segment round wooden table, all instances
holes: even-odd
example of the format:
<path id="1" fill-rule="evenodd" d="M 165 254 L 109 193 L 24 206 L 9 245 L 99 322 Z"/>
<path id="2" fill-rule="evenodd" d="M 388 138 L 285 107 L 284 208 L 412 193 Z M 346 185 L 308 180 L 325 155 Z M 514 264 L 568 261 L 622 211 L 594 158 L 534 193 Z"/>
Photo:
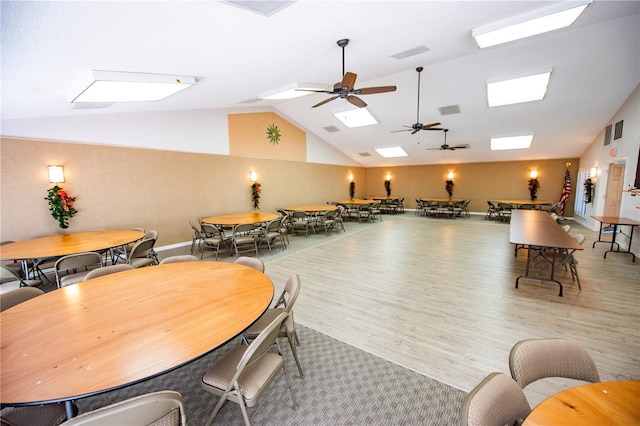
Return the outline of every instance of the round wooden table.
<path id="1" fill-rule="evenodd" d="M 351 206 L 356 206 L 372 204 L 376 201 L 375 200 L 357 199 L 344 199 L 346 200 L 341 200 L 333 201 L 337 204 L 341 204 Z"/>
<path id="2" fill-rule="evenodd" d="M 273 213 L 252 212 L 248 213 L 241 213 L 224 215 L 207 217 L 203 218 L 202 222 L 214 225 L 232 227 L 239 224 L 251 224 L 268 222 L 279 218 L 280 215 Z"/>
<path id="3" fill-rule="evenodd" d="M 66 401 L 69 408 L 72 400 L 125 386 L 161 374 L 198 358 L 240 334 L 266 310 L 273 298 L 273 284 L 266 275 L 250 267 L 230 263 L 206 262 L 185 262 L 141 268 L 97 278 L 49 292 L 8 309 L 0 314 L 2 333 L 0 337 L 1 346 L 0 397 L 3 405 L 29 405 L 51 402 Z"/>
<path id="4" fill-rule="evenodd" d="M 140 239 L 144 237 L 144 233 L 140 231 L 130 230 L 100 230 L 50 236 L 15 242 L 0 246 L 0 259 L 6 260 L 11 259 L 36 259 L 62 256 L 91 251 L 98 251 L 125 245 Z"/>
<path id="5" fill-rule="evenodd" d="M 524 421 L 523 426 L 572 425 L 640 425 L 640 381 L 615 381 L 590 384 L 569 388 L 548 398 L 534 408 Z"/>
<path id="6" fill-rule="evenodd" d="M 337 205 L 320 204 L 318 205 L 301 205 L 295 206 L 285 207 L 282 209 L 289 212 L 298 211 L 302 211 L 313 214 L 314 213 L 333 211 L 337 210 Z"/>

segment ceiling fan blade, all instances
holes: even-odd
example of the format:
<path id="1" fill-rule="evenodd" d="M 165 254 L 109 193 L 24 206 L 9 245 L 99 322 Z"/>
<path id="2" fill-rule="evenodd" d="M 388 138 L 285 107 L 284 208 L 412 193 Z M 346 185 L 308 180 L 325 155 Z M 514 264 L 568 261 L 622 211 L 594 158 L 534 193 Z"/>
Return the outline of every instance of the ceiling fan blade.
<path id="1" fill-rule="evenodd" d="M 466 149 L 470 148 L 469 145 L 458 145 L 454 146 L 452 146 L 448 149 Z"/>
<path id="2" fill-rule="evenodd" d="M 418 129 L 414 129 L 411 133 L 412 135 L 418 132 L 420 130 Z"/>
<path id="3" fill-rule="evenodd" d="M 411 127 L 410 129 L 405 129 L 401 130 L 391 131 L 391 133 L 403 132 L 412 131 Z"/>
<path id="4" fill-rule="evenodd" d="M 442 150 L 442 148 L 428 148 L 425 150 L 435 151 Z"/>
<path id="5" fill-rule="evenodd" d="M 341 88 L 348 88 L 348 90 L 352 91 L 356 81 L 357 75 L 353 73 L 349 72 L 347 72 L 344 76 L 341 83 Z"/>
<path id="6" fill-rule="evenodd" d="M 355 96 L 351 95 L 348 95 L 346 98 L 348 102 L 360 108 L 366 107 L 367 105 L 366 103 L 359 98 Z"/>
<path id="7" fill-rule="evenodd" d="M 321 102 L 317 104 L 312 106 L 312 108 L 315 108 L 323 105 L 335 99 L 339 98 L 339 96 L 334 96 L 329 98 L 328 98 Z"/>
<path id="8" fill-rule="evenodd" d="M 390 92 L 396 91 L 396 86 L 382 86 L 378 87 L 375 87 L 363 88 L 355 90 L 354 93 L 357 94 L 363 95 Z"/>
<path id="9" fill-rule="evenodd" d="M 437 122 L 435 123 L 427 124 L 422 126 L 422 129 L 425 130 L 444 130 L 441 128 L 435 128 L 435 126 L 438 126 L 442 123 Z"/>

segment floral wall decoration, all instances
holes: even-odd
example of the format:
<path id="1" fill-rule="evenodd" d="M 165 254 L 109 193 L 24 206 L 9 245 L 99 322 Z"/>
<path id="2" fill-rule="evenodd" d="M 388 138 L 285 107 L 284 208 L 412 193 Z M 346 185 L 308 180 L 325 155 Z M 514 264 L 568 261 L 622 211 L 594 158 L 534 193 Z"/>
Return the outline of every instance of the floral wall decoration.
<path id="1" fill-rule="evenodd" d="M 445 188 L 447 192 L 449 197 L 452 197 L 453 193 L 454 183 L 452 180 L 446 180 L 445 184 Z"/>
<path id="2" fill-rule="evenodd" d="M 584 183 L 584 200 L 587 204 L 592 202 L 592 200 L 594 184 L 591 178 L 587 178 Z"/>
<path id="3" fill-rule="evenodd" d="M 48 194 L 45 200 L 48 200 L 49 207 L 52 217 L 58 221 L 60 228 L 65 229 L 69 227 L 68 220 L 78 211 L 72 206 L 76 199 L 77 198 L 71 196 L 58 185 L 55 185 L 48 190 Z"/>
<path id="4" fill-rule="evenodd" d="M 531 178 L 528 182 L 528 188 L 530 192 L 530 197 L 532 201 L 537 199 L 537 191 L 540 187 L 540 185 L 539 181 L 535 178 Z"/>
<path id="5" fill-rule="evenodd" d="M 384 183 L 385 188 L 387 196 L 389 196 L 391 195 L 391 191 L 390 180 L 385 180 Z"/>
<path id="6" fill-rule="evenodd" d="M 253 204 L 253 208 L 258 209 L 259 209 L 259 205 L 261 189 L 261 184 L 256 181 L 257 182 L 252 182 L 251 186 L 250 184 L 252 202 Z"/>
<path id="7" fill-rule="evenodd" d="M 353 199 L 355 194 L 355 182 L 351 181 L 353 182 L 350 182 L 349 189 L 350 198 Z"/>
<path id="8" fill-rule="evenodd" d="M 267 127 L 267 131 L 266 132 L 268 140 L 274 145 L 279 143 L 281 136 L 280 132 L 278 128 L 275 124 L 272 124 Z"/>

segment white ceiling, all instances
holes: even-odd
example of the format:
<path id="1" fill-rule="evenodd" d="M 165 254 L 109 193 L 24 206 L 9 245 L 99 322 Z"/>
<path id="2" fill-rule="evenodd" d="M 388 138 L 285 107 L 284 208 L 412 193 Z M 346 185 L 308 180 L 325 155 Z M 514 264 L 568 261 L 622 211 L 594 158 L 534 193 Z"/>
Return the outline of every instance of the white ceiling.
<path id="1" fill-rule="evenodd" d="M 402 165 L 579 157 L 640 81 L 640 1 L 594 1 L 572 27 L 480 51 L 470 35 L 473 28 L 558 2 L 526 1 L 315 1 L 299 0 L 269 17 L 220 1 L 129 1 L 15 2 L 2 0 L 1 102 L 3 120 L 11 119 L 124 112 L 213 108 L 274 108 L 277 113 L 313 133 L 364 166 Z M 196 86 L 159 102 L 116 104 L 101 108 L 82 108 L 68 103 L 91 77 L 91 69 L 197 76 Z M 344 100 L 336 100 L 316 109 L 310 107 L 329 95 L 316 94 L 289 101 L 256 101 L 258 94 L 298 81 L 331 84 L 342 79 L 342 53 L 335 41 L 346 37 L 352 41 L 346 48 L 346 70 L 358 74 L 356 88 L 396 84 L 397 92 L 361 96 L 381 124 L 348 130 L 331 113 L 345 108 Z M 547 96 L 543 101 L 488 109 L 485 82 L 552 69 Z M 440 122 L 449 129 L 448 144 L 470 144 L 470 150 L 429 151 L 443 143 L 443 132 L 390 133 L 416 122 L 417 66 L 424 66 L 421 83 L 420 123 Z M 489 149 L 489 137 L 518 135 L 535 133 L 531 149 L 493 152 Z M 410 157 L 383 160 L 373 151 L 374 146 L 403 145 Z M 430 51 L 398 61 L 390 56 L 422 45 Z M 459 104 L 460 114 L 442 116 L 438 108 Z M 340 132 L 328 133 L 325 126 L 336 126 Z"/>

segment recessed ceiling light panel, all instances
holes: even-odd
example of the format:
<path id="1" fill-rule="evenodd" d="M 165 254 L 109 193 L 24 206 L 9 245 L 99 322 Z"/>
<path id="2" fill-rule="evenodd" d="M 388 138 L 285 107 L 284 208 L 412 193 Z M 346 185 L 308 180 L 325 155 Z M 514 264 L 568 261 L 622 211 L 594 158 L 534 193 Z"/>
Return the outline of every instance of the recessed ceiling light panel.
<path id="1" fill-rule="evenodd" d="M 491 150 L 503 150 L 520 149 L 524 149 L 529 148 L 532 142 L 533 134 L 527 135 L 507 137 L 491 138 Z"/>
<path id="2" fill-rule="evenodd" d="M 378 147 L 374 150 L 380 155 L 385 158 L 404 157 L 408 156 L 407 152 L 400 146 L 394 146 L 390 147 Z"/>
<path id="3" fill-rule="evenodd" d="M 579 1 L 564 1 L 524 14 L 516 16 L 477 28 L 472 30 L 472 35 L 480 48 L 484 48 L 520 39 L 570 26 L 593 0 L 581 0 Z"/>
<path id="4" fill-rule="evenodd" d="M 335 112 L 333 113 L 335 117 L 348 127 L 352 128 L 365 126 L 378 124 L 378 122 L 374 116 L 365 108 L 354 109 L 345 111 Z"/>
<path id="5" fill-rule="evenodd" d="M 81 93 L 73 99 L 71 103 L 105 103 L 147 101 L 158 101 L 192 86 L 196 82 L 194 77 L 170 75 L 136 73 L 109 71 L 93 71 L 93 82 Z"/>
<path id="6" fill-rule="evenodd" d="M 493 107 L 512 104 L 534 101 L 543 99 L 546 93 L 551 73 L 551 70 L 543 73 L 539 74 L 491 83 L 487 83 L 487 89 L 488 103 L 489 107 Z"/>

